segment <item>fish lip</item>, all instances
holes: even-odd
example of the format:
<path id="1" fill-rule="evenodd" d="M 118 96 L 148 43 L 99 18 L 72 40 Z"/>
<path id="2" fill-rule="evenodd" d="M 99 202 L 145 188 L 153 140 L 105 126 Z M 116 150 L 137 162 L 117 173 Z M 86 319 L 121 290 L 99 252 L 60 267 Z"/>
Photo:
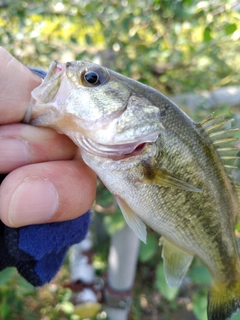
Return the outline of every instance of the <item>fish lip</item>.
<path id="1" fill-rule="evenodd" d="M 47 74 L 44 79 L 45 84 L 46 83 L 49 82 L 53 82 L 55 79 L 60 77 L 61 79 L 66 73 L 66 66 L 65 64 L 58 61 L 51 61 Z"/>
<path id="2" fill-rule="evenodd" d="M 44 85 L 48 85 L 52 83 L 57 79 L 60 78 L 60 79 L 64 77 L 66 73 L 66 68 L 64 64 L 60 62 L 56 61 L 51 61 L 51 62 L 45 77 L 42 79 L 42 83 L 32 91 L 31 95 L 31 99 L 27 110 L 23 120 L 24 123 L 30 123 L 34 125 L 36 124 L 34 123 L 35 117 L 38 117 L 39 115 L 33 117 L 33 108 L 35 107 L 36 103 L 41 104 L 47 103 L 50 101 L 46 101 L 46 96 L 36 93 L 36 89 L 38 91 L 39 88 L 44 88 Z M 42 91 L 45 92 L 45 90 Z"/>
<path id="3" fill-rule="evenodd" d="M 81 139 L 80 144 L 83 149 L 89 153 L 93 155 L 111 159 L 114 160 L 119 160 L 139 155 L 143 153 L 145 148 L 145 144 L 154 143 L 157 139 L 160 131 L 157 131 L 141 137 L 140 137 L 134 141 L 127 142 L 123 143 L 109 145 L 103 144 L 98 143 L 84 136 Z"/>

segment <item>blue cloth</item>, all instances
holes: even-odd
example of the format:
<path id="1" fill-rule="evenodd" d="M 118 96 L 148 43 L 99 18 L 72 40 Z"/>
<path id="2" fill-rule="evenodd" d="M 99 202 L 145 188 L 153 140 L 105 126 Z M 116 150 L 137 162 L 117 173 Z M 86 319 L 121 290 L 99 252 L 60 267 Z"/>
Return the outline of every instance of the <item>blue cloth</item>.
<path id="1" fill-rule="evenodd" d="M 54 277 L 61 266 L 68 248 L 72 245 L 81 241 L 85 238 L 89 228 L 91 214 L 88 210 L 84 215 L 72 220 L 63 222 L 27 226 L 19 228 L 9 228 L 0 221 L 0 271 L 7 267 L 11 266 L 16 267 L 19 273 L 28 281 L 36 287 L 41 286 L 50 281 Z M 28 68 L 42 78 L 46 77 L 46 72 L 38 69 Z M 0 183 L 4 179 L 5 175 L 0 175 Z"/>
<path id="2" fill-rule="evenodd" d="M 42 78 L 46 78 L 45 77 L 47 73 L 47 72 L 43 70 L 30 67 L 27 68 L 37 75 Z"/>
<path id="3" fill-rule="evenodd" d="M 41 286 L 50 281 L 56 274 L 61 266 L 68 248 L 73 244 L 82 241 L 86 236 L 89 226 L 91 213 L 88 211 L 84 215 L 72 220 L 63 222 L 51 223 L 40 225 L 34 225 L 17 228 L 12 228 L 5 226 L 0 220 L 0 271 L 7 267 L 14 266 L 25 279 L 35 286 Z"/>

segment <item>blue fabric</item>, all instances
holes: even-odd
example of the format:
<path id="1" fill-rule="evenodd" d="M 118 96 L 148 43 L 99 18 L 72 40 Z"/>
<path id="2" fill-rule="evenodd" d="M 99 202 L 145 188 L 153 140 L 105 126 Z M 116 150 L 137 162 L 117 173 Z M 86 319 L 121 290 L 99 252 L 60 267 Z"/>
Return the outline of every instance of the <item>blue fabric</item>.
<path id="1" fill-rule="evenodd" d="M 36 264 L 34 269 L 37 275 L 42 282 L 42 285 L 52 279 L 61 266 L 69 246 L 82 241 L 86 236 L 89 227 L 90 217 L 90 212 L 84 213 L 84 215 L 73 220 L 63 222 L 29 226 L 19 228 L 19 235 L 18 248 L 35 259 Z"/>
<path id="2" fill-rule="evenodd" d="M 86 230 L 88 230 L 90 217 L 90 213 L 88 212 L 82 216 L 72 220 L 61 222 L 52 223 L 35 225 L 36 226 L 27 226 L 19 229 L 19 248 L 36 259 L 41 259 L 46 254 L 53 252 L 59 252 L 61 248 L 66 247 L 73 244 L 81 241 L 86 235 Z"/>
<path id="3" fill-rule="evenodd" d="M 16 267 L 20 274 L 28 281 L 35 286 L 41 286 L 50 281 L 55 275 L 61 266 L 68 248 L 74 243 L 78 243 L 85 238 L 89 228 L 91 213 L 88 211 L 87 213 L 73 220 L 62 222 L 27 226 L 19 228 L 10 228 L 6 226 L 0 221 L 0 271 L 7 267 L 12 266 Z M 46 72 L 45 71 L 32 68 L 28 68 L 42 78 L 46 77 Z M 0 183 L 4 179 L 5 175 L 0 175 Z"/>
<path id="4" fill-rule="evenodd" d="M 44 78 L 45 78 L 46 74 L 47 74 L 47 72 L 43 70 L 30 67 L 27 68 L 32 71 L 34 73 L 38 75 L 39 77 Z"/>

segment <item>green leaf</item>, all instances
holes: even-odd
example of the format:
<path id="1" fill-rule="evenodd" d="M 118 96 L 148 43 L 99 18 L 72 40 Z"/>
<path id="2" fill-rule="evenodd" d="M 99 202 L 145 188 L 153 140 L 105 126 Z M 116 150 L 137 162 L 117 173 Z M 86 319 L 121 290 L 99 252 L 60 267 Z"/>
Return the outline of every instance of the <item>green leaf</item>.
<path id="1" fill-rule="evenodd" d="M 1 307 L 0 314 L 3 319 L 7 319 L 7 317 L 10 313 L 11 312 L 11 308 L 9 304 L 7 302 L 3 302 L 1 305 Z"/>
<path id="2" fill-rule="evenodd" d="M 109 206 L 113 203 L 114 199 L 114 197 L 110 192 L 109 190 L 105 188 L 100 188 L 102 189 L 98 189 L 97 199 L 97 203 L 102 206 L 104 207 L 108 207 Z"/>
<path id="3" fill-rule="evenodd" d="M 198 320 L 207 320 L 207 295 L 200 292 L 193 298 L 193 312 Z"/>
<path id="4" fill-rule="evenodd" d="M 31 293 L 36 290 L 35 289 L 34 286 L 31 284 L 21 276 L 19 276 L 18 283 L 18 290 L 21 295 L 27 295 Z"/>
<path id="5" fill-rule="evenodd" d="M 89 34 L 85 34 L 85 40 L 88 45 L 91 45 L 92 43 L 92 39 L 90 35 Z"/>
<path id="6" fill-rule="evenodd" d="M 189 270 L 188 275 L 191 280 L 197 284 L 205 284 L 209 285 L 211 282 L 211 278 L 210 274 L 208 270 L 205 266 L 196 266 L 194 267 L 193 267 Z"/>
<path id="7" fill-rule="evenodd" d="M 207 27 L 205 27 L 203 34 L 203 38 L 204 42 L 210 42 L 212 39 L 211 33 L 211 29 L 208 25 Z"/>
<path id="8" fill-rule="evenodd" d="M 179 291 L 179 288 L 173 288 L 169 287 L 166 281 L 164 272 L 164 268 L 163 263 L 159 263 L 156 273 L 156 283 L 157 287 L 161 293 L 167 300 L 171 301 L 175 299 Z"/>
<path id="9" fill-rule="evenodd" d="M 139 258 L 141 262 L 146 262 L 150 260 L 153 256 L 157 250 L 157 249 L 161 250 L 160 249 L 158 245 L 157 240 L 154 236 L 150 235 L 149 234 L 147 238 L 147 242 L 146 244 L 142 242 L 141 241 L 140 247 Z"/>
<path id="10" fill-rule="evenodd" d="M 77 44 L 77 38 L 73 36 L 71 38 L 70 36 L 70 41 L 73 43 Z"/>
<path id="11" fill-rule="evenodd" d="M 226 35 L 230 35 L 234 33 L 237 29 L 237 25 L 234 23 L 230 23 L 226 25 L 224 29 L 225 29 L 225 31 Z"/>
<path id="12" fill-rule="evenodd" d="M 235 226 L 235 230 L 240 231 L 240 223 L 239 223 Z"/>
<path id="13" fill-rule="evenodd" d="M 7 268 L 0 272 L 0 286 L 6 285 L 9 281 L 16 273 L 16 269 L 12 267 L 13 268 Z"/>
<path id="14" fill-rule="evenodd" d="M 126 224 L 125 220 L 119 208 L 117 208 L 116 211 L 117 212 L 113 215 L 109 215 L 105 216 L 103 220 L 107 233 L 111 236 L 123 228 Z"/>

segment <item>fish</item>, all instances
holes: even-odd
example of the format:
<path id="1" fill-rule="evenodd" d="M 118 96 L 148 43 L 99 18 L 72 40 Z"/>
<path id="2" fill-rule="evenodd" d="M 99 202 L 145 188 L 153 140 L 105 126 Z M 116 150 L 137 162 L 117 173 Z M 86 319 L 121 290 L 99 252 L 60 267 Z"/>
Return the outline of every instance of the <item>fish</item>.
<path id="1" fill-rule="evenodd" d="M 232 129 L 231 120 L 222 115 L 216 116 L 212 114 L 200 123 L 195 122 L 184 111 L 155 89 L 99 65 L 80 60 L 64 63 L 52 61 L 47 74 L 41 85 L 33 90 L 31 103 L 25 117 L 25 122 L 35 126 L 50 127 L 67 136 L 79 147 L 83 159 L 88 166 L 93 169 L 115 198 L 127 223 L 142 241 L 146 242 L 146 224 L 161 236 L 162 254 L 166 279 L 169 286 L 175 287 L 180 285 L 194 257 L 199 257 L 210 271 L 212 281 L 208 296 L 208 304 L 207 308 L 208 320 L 227 320 L 240 308 L 240 263 L 235 233 L 235 227 L 238 220 L 240 201 L 240 187 L 231 175 L 236 166 L 237 159 L 236 136 L 237 129 Z"/>

